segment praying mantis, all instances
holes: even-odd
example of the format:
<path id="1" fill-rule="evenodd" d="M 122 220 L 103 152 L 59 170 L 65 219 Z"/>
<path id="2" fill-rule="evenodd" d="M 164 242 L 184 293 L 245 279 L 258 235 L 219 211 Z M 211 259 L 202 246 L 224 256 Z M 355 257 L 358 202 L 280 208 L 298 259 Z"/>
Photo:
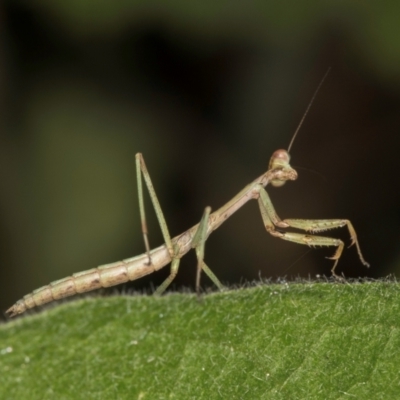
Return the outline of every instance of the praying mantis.
<path id="1" fill-rule="evenodd" d="M 200 293 L 200 277 L 202 270 L 221 291 L 226 289 L 204 261 L 205 243 L 211 233 L 251 199 L 257 200 L 266 231 L 274 237 L 311 247 L 318 246 L 336 246 L 335 254 L 329 258 L 335 261 L 331 271 L 333 276 L 339 280 L 344 279 L 336 274 L 335 270 L 344 248 L 344 242 L 339 239 L 315 235 L 314 233 L 341 227 L 347 226 L 351 240 L 350 246 L 355 245 L 362 264 L 369 267 L 362 254 L 354 227 L 348 219 L 287 219 L 281 220 L 276 212 L 265 187 L 269 184 L 275 187 L 281 187 L 288 181 L 297 180 L 298 173 L 291 167 L 289 152 L 296 136 L 319 90 L 329 71 L 327 71 L 316 90 L 292 138 L 287 150 L 280 149 L 274 152 L 271 157 L 268 170 L 249 184 L 234 197 L 219 209 L 211 213 L 211 207 L 206 207 L 200 222 L 178 236 L 171 238 L 164 216 L 142 154 L 136 153 L 137 181 L 141 227 L 146 251 L 141 255 L 73 274 L 73 275 L 53 282 L 36 290 L 20 299 L 5 312 L 11 317 L 21 314 L 27 310 L 62 298 L 104 287 L 109 287 L 137 279 L 161 269 L 171 263 L 170 274 L 154 293 L 160 295 L 166 290 L 178 272 L 180 260 L 189 250 L 195 249 L 197 259 L 196 292 Z M 150 250 L 143 195 L 142 175 L 147 187 L 161 229 L 165 244 L 155 249 Z M 296 228 L 306 233 L 282 231 L 287 228 Z"/>

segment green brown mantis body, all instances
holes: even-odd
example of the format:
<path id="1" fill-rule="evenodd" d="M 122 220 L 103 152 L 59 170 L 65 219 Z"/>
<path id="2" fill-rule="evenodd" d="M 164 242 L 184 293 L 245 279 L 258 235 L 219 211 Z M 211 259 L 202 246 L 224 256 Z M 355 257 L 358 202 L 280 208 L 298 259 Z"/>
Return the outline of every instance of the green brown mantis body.
<path id="1" fill-rule="evenodd" d="M 351 245 L 355 244 L 360 260 L 364 265 L 369 266 L 363 257 L 354 228 L 348 219 L 323 219 L 319 220 L 293 219 L 280 220 L 265 188 L 269 184 L 278 187 L 283 185 L 287 181 L 297 180 L 297 172 L 290 166 L 290 157 L 288 152 L 317 92 L 323 81 L 322 79 L 294 135 L 288 150 L 278 150 L 273 153 L 268 170 L 247 186 L 225 205 L 212 213 L 210 207 L 206 207 L 200 223 L 171 239 L 166 222 L 143 158 L 141 153 L 136 154 L 137 181 L 142 229 L 146 252 L 138 256 L 77 273 L 69 277 L 53 282 L 34 291 L 24 297 L 7 310 L 7 314 L 12 317 L 23 313 L 28 309 L 76 294 L 135 280 L 152 273 L 171 263 L 170 274 L 154 293 L 159 294 L 164 292 L 178 272 L 180 260 L 191 248 L 195 249 L 198 262 L 197 266 L 196 289 L 199 294 L 200 287 L 200 274 L 203 270 L 221 291 L 225 288 L 204 261 L 204 253 L 205 243 L 210 234 L 234 213 L 251 199 L 257 199 L 265 229 L 274 237 L 309 246 L 332 246 L 337 248 L 331 259 L 335 261 L 331 270 L 334 277 L 341 278 L 334 273 L 345 244 L 340 239 L 314 235 L 314 233 L 341 227 L 347 226 L 351 239 Z M 150 251 L 143 197 L 142 174 L 148 189 L 164 238 L 165 244 Z M 298 233 L 282 231 L 287 228 L 296 228 L 307 233 Z"/>
<path id="2" fill-rule="evenodd" d="M 251 199 L 257 199 L 266 230 L 273 236 L 293 242 L 310 246 L 333 246 L 337 248 L 335 253 L 331 258 L 335 261 L 331 273 L 336 276 L 335 269 L 344 247 L 344 243 L 338 239 L 301 233 L 285 232 L 276 229 L 293 227 L 309 232 L 319 232 L 348 225 L 351 239 L 351 245 L 355 244 L 361 261 L 364 265 L 368 266 L 362 255 L 355 231 L 349 220 L 343 219 L 312 220 L 298 219 L 291 219 L 281 220 L 276 213 L 265 187 L 269 184 L 276 186 L 282 186 L 287 180 L 297 180 L 297 173 L 290 165 L 288 152 L 284 150 L 278 150 L 272 155 L 269 169 L 245 188 L 221 208 L 212 213 L 210 207 L 207 207 L 200 222 L 180 235 L 171 239 L 161 210 L 142 156 L 139 152 L 136 157 L 139 178 L 138 182 L 143 231 L 147 252 L 141 255 L 74 274 L 69 277 L 53 282 L 25 296 L 6 311 L 11 317 L 20 314 L 31 308 L 56 300 L 79 293 L 83 293 L 103 287 L 108 287 L 140 278 L 161 269 L 171 262 L 171 272 L 169 276 L 157 290 L 156 294 L 161 294 L 173 280 L 178 271 L 180 259 L 193 247 L 196 251 L 198 262 L 198 272 L 196 282 L 196 287 L 199 291 L 201 269 L 205 272 L 220 290 L 224 288 L 218 279 L 204 262 L 204 247 L 207 237 L 235 212 Z M 146 222 L 144 212 L 143 199 L 140 172 L 142 172 L 151 195 L 164 236 L 165 244 L 151 251 L 148 246 Z"/>

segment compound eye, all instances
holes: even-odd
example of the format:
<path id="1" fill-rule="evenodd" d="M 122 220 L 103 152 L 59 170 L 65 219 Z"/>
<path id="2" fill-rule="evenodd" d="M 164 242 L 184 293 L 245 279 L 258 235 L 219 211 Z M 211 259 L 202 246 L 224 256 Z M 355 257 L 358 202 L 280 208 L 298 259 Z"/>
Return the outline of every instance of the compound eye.
<path id="1" fill-rule="evenodd" d="M 269 167 L 269 169 L 282 168 L 288 167 L 289 165 L 290 160 L 290 156 L 288 152 L 286 150 L 280 149 L 281 150 L 276 150 L 271 157 Z"/>

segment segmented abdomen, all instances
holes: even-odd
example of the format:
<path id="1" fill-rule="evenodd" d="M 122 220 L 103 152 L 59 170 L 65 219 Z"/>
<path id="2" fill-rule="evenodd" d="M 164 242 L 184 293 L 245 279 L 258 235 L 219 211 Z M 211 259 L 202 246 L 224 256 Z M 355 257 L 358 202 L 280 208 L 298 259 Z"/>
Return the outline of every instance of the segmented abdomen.
<path id="1" fill-rule="evenodd" d="M 88 270 L 76 273 L 71 276 L 53 282 L 48 285 L 42 287 L 35 290 L 31 293 L 26 295 L 7 311 L 11 317 L 24 312 L 28 309 L 45 304 L 52 301 L 61 299 L 78 293 L 82 293 L 97 289 L 104 287 L 108 287 L 136 279 L 155 270 L 150 266 L 145 265 L 146 273 L 140 274 L 137 268 L 129 268 L 130 264 L 123 261 L 101 266 Z"/>

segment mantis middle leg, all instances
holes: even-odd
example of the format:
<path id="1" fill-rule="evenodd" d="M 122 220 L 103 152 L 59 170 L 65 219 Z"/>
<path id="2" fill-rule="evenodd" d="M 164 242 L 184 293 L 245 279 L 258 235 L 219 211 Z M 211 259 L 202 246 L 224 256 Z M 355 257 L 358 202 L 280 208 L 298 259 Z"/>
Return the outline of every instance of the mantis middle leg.
<path id="1" fill-rule="evenodd" d="M 204 261 L 205 243 L 208 236 L 207 234 L 207 230 L 209 218 L 211 211 L 211 207 L 206 207 L 201 220 L 192 240 L 191 246 L 195 249 L 198 262 L 197 266 L 196 283 L 196 291 L 199 296 L 200 292 L 200 278 L 202 269 L 220 290 L 224 290 L 225 288 L 216 276 L 211 270 L 205 263 Z"/>

